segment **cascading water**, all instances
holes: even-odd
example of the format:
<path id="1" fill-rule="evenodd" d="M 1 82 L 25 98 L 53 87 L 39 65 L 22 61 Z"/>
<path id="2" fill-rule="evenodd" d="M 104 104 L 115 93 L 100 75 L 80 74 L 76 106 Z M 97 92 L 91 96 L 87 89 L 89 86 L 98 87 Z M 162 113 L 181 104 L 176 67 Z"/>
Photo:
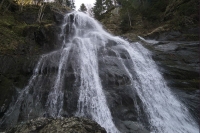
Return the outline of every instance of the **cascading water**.
<path id="1" fill-rule="evenodd" d="M 21 91 L 17 100 L 12 104 L 1 120 L 1 126 L 6 126 L 15 124 L 19 121 L 23 121 L 34 118 L 43 116 L 56 118 L 58 117 L 73 116 L 87 117 L 96 121 L 110 133 L 125 132 L 120 127 L 116 127 L 112 117 L 113 113 L 108 104 L 108 91 L 103 87 L 100 73 L 107 72 L 111 75 L 115 75 L 123 77 L 122 80 L 127 80 L 131 83 L 125 82 L 130 88 L 132 99 L 135 100 L 134 95 L 137 95 L 141 101 L 144 112 L 147 114 L 151 132 L 154 133 L 197 133 L 199 128 L 190 115 L 186 107 L 177 100 L 170 91 L 151 57 L 150 52 L 139 43 L 130 43 L 118 37 L 114 37 L 103 30 L 100 24 L 92 18 L 83 13 L 77 12 L 72 12 L 65 16 L 60 37 L 64 39 L 60 49 L 50 53 L 42 55 L 27 86 Z M 109 63 L 114 65 L 107 67 L 105 71 L 100 66 L 109 64 Z M 136 101 L 134 101 L 135 105 L 136 111 L 140 112 Z"/>
<path id="2" fill-rule="evenodd" d="M 198 126 L 191 117 L 186 107 L 177 100 L 172 94 L 166 84 L 160 73 L 159 73 L 157 68 L 154 62 L 151 58 L 149 53 L 141 44 L 137 43 L 136 43 L 132 46 L 132 48 L 126 47 L 127 50 L 130 55 L 133 62 L 133 67 L 134 67 L 137 74 L 138 79 L 137 82 L 134 82 L 134 85 L 139 96 L 146 109 L 146 111 L 149 115 L 149 120 L 152 127 L 151 128 L 152 132 L 165 133 L 197 133 L 198 131 Z"/>

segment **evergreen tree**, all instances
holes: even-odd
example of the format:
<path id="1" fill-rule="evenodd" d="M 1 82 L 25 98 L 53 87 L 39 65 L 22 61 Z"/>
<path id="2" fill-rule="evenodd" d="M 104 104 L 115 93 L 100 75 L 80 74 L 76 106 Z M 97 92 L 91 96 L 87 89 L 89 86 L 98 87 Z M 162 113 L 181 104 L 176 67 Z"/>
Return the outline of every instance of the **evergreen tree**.
<path id="1" fill-rule="evenodd" d="M 64 6 L 71 7 L 72 8 L 73 7 L 74 9 L 74 4 L 73 0 L 53 0 Z"/>
<path id="2" fill-rule="evenodd" d="M 94 15 L 95 18 L 99 20 L 102 19 L 102 14 L 104 13 L 114 6 L 113 3 L 114 5 L 115 0 L 96 0 L 95 4 L 94 5 L 93 11 Z"/>
<path id="3" fill-rule="evenodd" d="M 103 0 L 96 0 L 96 1 L 94 5 L 93 11 L 94 15 L 95 18 L 99 20 L 101 16 L 101 14 L 102 14 L 104 9 L 103 6 Z"/>
<path id="4" fill-rule="evenodd" d="M 104 8 L 104 9 L 108 10 L 112 7 L 114 6 L 113 3 L 113 1 L 111 0 L 105 0 L 103 4 Z"/>
<path id="5" fill-rule="evenodd" d="M 88 11 L 87 10 L 86 6 L 82 3 L 80 7 L 79 11 L 84 12 Z"/>
<path id="6" fill-rule="evenodd" d="M 69 0 L 66 0 L 66 6 L 70 7 L 71 3 Z"/>

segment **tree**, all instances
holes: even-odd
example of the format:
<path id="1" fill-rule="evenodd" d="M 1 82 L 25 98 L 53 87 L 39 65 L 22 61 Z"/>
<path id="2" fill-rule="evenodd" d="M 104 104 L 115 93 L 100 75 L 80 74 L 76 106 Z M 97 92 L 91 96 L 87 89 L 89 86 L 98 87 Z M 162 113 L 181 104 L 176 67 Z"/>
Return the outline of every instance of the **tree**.
<path id="1" fill-rule="evenodd" d="M 68 0 L 66 0 L 66 6 L 70 7 L 71 6 L 71 2 Z"/>
<path id="2" fill-rule="evenodd" d="M 93 11 L 94 15 L 95 18 L 99 20 L 103 18 L 103 16 L 102 15 L 106 12 L 110 10 L 110 9 L 114 7 L 114 4 L 117 2 L 114 0 L 96 0 L 96 1 L 94 5 Z"/>
<path id="3" fill-rule="evenodd" d="M 86 6 L 82 3 L 80 7 L 79 11 L 84 12 L 88 11 L 87 10 Z"/>
<path id="4" fill-rule="evenodd" d="M 139 0 L 116 0 L 117 3 L 120 7 L 120 16 L 121 20 L 120 24 L 120 28 L 122 32 L 127 32 L 127 31 L 132 29 L 133 27 L 132 22 L 133 24 L 134 20 L 133 14 L 135 14 L 136 10 L 135 11 L 136 7 L 138 1 L 139 3 Z"/>
<path id="5" fill-rule="evenodd" d="M 43 15 L 46 5 L 47 4 L 43 2 L 40 7 L 38 14 L 37 21 L 38 22 L 40 23 L 42 21 Z"/>
<path id="6" fill-rule="evenodd" d="M 104 9 L 103 4 L 103 0 L 96 0 L 95 4 L 94 5 L 93 11 L 94 15 L 95 18 L 99 20 L 101 19 L 101 14 L 103 13 Z"/>
<path id="7" fill-rule="evenodd" d="M 104 9 L 107 10 L 108 10 L 114 6 L 113 3 L 113 1 L 111 0 L 104 0 L 103 3 Z"/>

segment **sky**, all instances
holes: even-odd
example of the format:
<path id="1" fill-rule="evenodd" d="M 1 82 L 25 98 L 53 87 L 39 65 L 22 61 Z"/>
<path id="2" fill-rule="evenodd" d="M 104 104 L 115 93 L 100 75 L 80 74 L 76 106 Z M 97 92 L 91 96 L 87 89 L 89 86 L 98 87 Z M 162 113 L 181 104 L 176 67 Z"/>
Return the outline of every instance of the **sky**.
<path id="1" fill-rule="evenodd" d="M 75 0 L 76 11 L 77 10 L 79 9 L 81 4 L 83 3 L 87 6 L 89 4 L 91 4 L 93 7 L 93 3 L 94 4 L 96 0 Z"/>

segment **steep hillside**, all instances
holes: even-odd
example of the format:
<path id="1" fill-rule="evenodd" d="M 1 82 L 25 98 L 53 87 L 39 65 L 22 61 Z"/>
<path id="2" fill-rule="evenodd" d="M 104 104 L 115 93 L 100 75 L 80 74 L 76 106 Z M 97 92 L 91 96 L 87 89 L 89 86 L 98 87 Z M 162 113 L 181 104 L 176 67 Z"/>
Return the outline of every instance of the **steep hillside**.
<path id="1" fill-rule="evenodd" d="M 104 17 L 100 21 L 104 24 L 105 28 L 112 33 L 118 35 L 125 36 L 133 40 L 136 39 L 138 35 L 147 37 L 159 40 L 199 40 L 198 33 L 199 33 L 198 26 L 199 22 L 198 11 L 199 4 L 198 0 L 171 0 L 163 3 L 162 2 L 156 2 L 152 4 L 144 6 L 136 7 L 138 8 L 129 7 L 130 9 L 123 7 L 123 5 L 117 7 L 111 11 L 103 14 Z"/>

